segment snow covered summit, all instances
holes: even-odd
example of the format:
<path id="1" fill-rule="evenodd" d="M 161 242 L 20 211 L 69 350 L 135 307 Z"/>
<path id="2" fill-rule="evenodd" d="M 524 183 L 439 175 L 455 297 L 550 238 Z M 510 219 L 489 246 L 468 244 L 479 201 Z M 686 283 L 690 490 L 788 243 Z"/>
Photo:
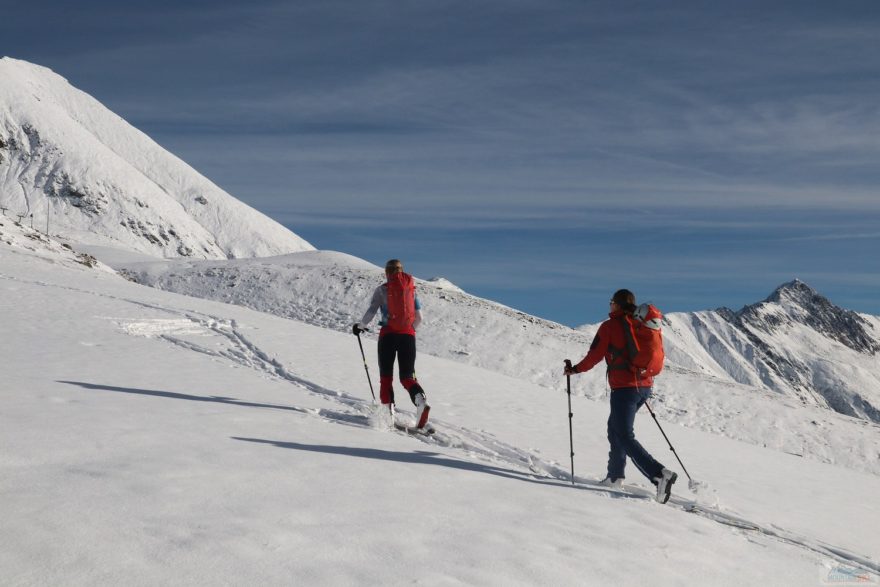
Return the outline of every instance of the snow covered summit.
<path id="1" fill-rule="evenodd" d="M 869 333 L 871 327 L 867 320 L 855 312 L 838 307 L 807 284 L 797 279 L 780 286 L 763 302 L 745 307 L 736 314 L 733 320 L 741 325 L 749 325 L 766 332 L 771 332 L 774 328 L 785 324 L 802 323 L 857 352 L 872 355 L 880 351 L 880 341 Z"/>
<path id="2" fill-rule="evenodd" d="M 711 311 L 667 315 L 670 328 L 664 330 L 671 359 L 682 366 L 798 399 L 802 403 L 831 409 L 842 414 L 878 423 L 880 417 L 880 319 L 838 307 L 804 282 L 795 279 L 780 286 L 763 301 L 747 306 L 736 312 L 727 308 Z"/>
<path id="3" fill-rule="evenodd" d="M 238 201 L 85 93 L 71 86 L 64 78 L 43 67 L 7 57 L 0 59 L 0 206 L 8 209 L 7 215 L 29 218 L 40 228 L 49 224 L 49 232 L 80 243 L 109 245 L 161 257 L 181 257 L 215 259 L 269 256 L 315 249 L 310 244 L 270 218 Z"/>

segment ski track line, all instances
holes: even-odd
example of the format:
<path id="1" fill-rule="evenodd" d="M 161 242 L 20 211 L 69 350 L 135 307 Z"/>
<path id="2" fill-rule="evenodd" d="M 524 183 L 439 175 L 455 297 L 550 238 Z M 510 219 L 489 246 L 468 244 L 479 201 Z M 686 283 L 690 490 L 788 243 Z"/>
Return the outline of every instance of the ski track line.
<path id="1" fill-rule="evenodd" d="M 230 351 L 215 351 L 167 334 L 162 334 L 158 338 L 186 349 L 212 356 L 225 358 L 238 364 L 290 382 L 317 396 L 340 403 L 347 408 L 354 410 L 359 418 L 354 417 L 341 420 L 337 412 L 327 412 L 333 416 L 327 417 L 322 409 L 309 411 L 327 421 L 370 425 L 370 421 L 374 413 L 374 405 L 362 399 L 320 386 L 289 371 L 276 359 L 271 357 L 243 335 L 237 328 L 236 321 L 223 319 L 205 314 L 181 311 L 155 306 L 149 306 L 187 319 L 225 338 L 234 348 Z M 446 423 L 441 420 L 431 420 L 442 426 L 447 432 L 419 438 L 427 443 L 463 451 L 474 457 L 521 468 L 525 474 L 541 473 L 559 479 L 565 474 L 562 469 L 530 453 L 496 439 L 490 434 L 477 432 Z"/>
<path id="2" fill-rule="evenodd" d="M 750 531 L 786 544 L 809 551 L 834 560 L 842 564 L 852 566 L 880 577 L 880 565 L 869 558 L 855 554 L 844 549 L 820 541 L 812 540 L 777 527 L 772 528 L 749 521 L 744 518 L 693 503 L 688 503 L 687 500 L 679 499 L 673 501 L 683 510 L 716 522 L 746 531 Z"/>
<path id="3" fill-rule="evenodd" d="M 236 322 L 200 312 L 175 309 L 103 293 L 34 280 L 26 280 L 0 274 L 0 278 L 18 282 L 62 289 L 111 299 L 166 313 L 189 320 L 195 324 L 226 339 L 234 348 L 230 351 L 216 351 L 168 334 L 159 334 L 157 338 L 184 349 L 231 361 L 292 383 L 317 396 L 343 404 L 347 408 L 352 409 L 358 414 L 345 414 L 319 409 L 305 410 L 327 422 L 373 427 L 370 423 L 374 408 L 364 400 L 323 387 L 290 372 L 276 359 L 272 358 L 238 331 Z M 491 434 L 473 431 L 433 419 L 436 430 L 435 434 L 415 436 L 404 431 L 399 434 L 413 437 L 422 442 L 462 451 L 475 458 L 525 469 L 521 474 L 538 480 L 546 479 L 568 483 L 570 479 L 568 471 L 531 453 L 495 439 Z M 811 540 L 779 528 L 770 528 L 711 506 L 702 505 L 695 501 L 673 496 L 669 503 L 678 509 L 744 532 L 751 532 L 834 560 L 842 564 L 852 566 L 876 575 L 880 575 L 880 565 L 868 558 L 820 541 Z M 631 488 L 627 491 L 617 491 L 599 486 L 597 481 L 575 478 L 576 487 L 586 488 L 612 496 L 622 496 L 653 500 L 653 493 L 644 488 Z"/>
<path id="4" fill-rule="evenodd" d="M 232 345 L 235 350 L 223 352 L 210 349 L 168 334 L 159 334 L 157 338 L 185 349 L 217 358 L 224 358 L 239 364 L 297 384 L 315 395 L 334 400 L 354 409 L 364 416 L 369 416 L 373 410 L 364 407 L 365 401 L 334 390 L 322 387 L 288 372 L 276 359 L 271 358 L 250 342 L 236 330 L 236 322 L 194 310 L 183 310 L 146 302 L 112 294 L 37 280 L 24 279 L 0 273 L 0 278 L 15 282 L 69 291 L 127 303 L 144 308 L 165 313 L 175 317 L 186 319 L 203 328 L 226 338 Z M 319 416 L 321 410 L 306 410 Z"/>

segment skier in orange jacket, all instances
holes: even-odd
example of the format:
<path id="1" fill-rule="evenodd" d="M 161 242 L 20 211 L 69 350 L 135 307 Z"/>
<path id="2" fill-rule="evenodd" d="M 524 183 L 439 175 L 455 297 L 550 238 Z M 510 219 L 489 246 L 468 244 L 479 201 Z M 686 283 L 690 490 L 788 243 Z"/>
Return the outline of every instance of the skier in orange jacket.
<path id="1" fill-rule="evenodd" d="M 589 371 L 604 358 L 607 365 L 607 375 L 611 392 L 611 407 L 608 423 L 608 438 L 610 446 L 606 477 L 600 484 L 611 487 L 621 487 L 625 476 L 626 457 L 630 458 L 638 469 L 657 487 L 657 502 L 666 503 L 671 495 L 671 488 L 677 477 L 676 473 L 664 467 L 636 440 L 633 427 L 635 415 L 644 403 L 651 397 L 653 378 L 641 374 L 629 364 L 633 352 L 628 346 L 625 328 L 633 329 L 632 316 L 636 309 L 635 296 L 630 290 L 622 289 L 615 292 L 610 302 L 609 319 L 601 324 L 586 356 L 569 370 L 567 366 L 563 374 L 572 375 Z"/>

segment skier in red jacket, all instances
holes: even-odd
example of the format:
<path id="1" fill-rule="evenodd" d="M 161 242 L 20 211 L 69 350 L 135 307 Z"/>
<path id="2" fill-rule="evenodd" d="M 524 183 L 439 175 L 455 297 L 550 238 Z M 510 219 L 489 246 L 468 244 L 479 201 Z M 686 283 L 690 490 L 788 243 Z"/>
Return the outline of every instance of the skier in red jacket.
<path id="1" fill-rule="evenodd" d="M 381 311 L 378 347 L 380 378 L 380 402 L 393 414 L 394 396 L 392 384 L 395 357 L 398 361 L 400 383 L 408 391 L 416 410 L 416 428 L 425 428 L 431 407 L 426 403 L 426 395 L 415 376 L 416 344 L 415 332 L 421 321 L 421 305 L 416 295 L 412 277 L 403 272 L 403 265 L 399 259 L 391 259 L 386 263 L 385 272 L 387 282 L 375 289 L 369 308 L 359 322 L 354 324 L 352 330 L 356 336 L 372 321 L 377 311 Z"/>
<path id="2" fill-rule="evenodd" d="M 600 484 L 612 487 L 620 487 L 623 482 L 627 456 L 635 465 L 657 488 L 657 502 L 666 503 L 671 495 L 671 488 L 677 477 L 676 473 L 667 469 L 650 455 L 646 449 L 636 440 L 633 427 L 635 414 L 650 397 L 654 378 L 642 375 L 628 363 L 632 352 L 628 348 L 625 328 L 633 330 L 632 315 L 636 309 L 635 296 L 630 290 L 623 289 L 616 291 L 610 302 L 609 319 L 601 324 L 586 356 L 570 369 L 565 368 L 564 375 L 571 375 L 588 371 L 604 359 L 607 365 L 607 375 L 611 393 L 611 408 L 608 423 L 608 438 L 610 445 L 607 476 Z"/>

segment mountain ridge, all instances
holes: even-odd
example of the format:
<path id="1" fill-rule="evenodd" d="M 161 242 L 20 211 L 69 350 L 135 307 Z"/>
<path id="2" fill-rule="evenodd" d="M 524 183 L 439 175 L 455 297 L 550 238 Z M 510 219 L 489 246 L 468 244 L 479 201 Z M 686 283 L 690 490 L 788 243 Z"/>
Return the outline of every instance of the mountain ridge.
<path id="1" fill-rule="evenodd" d="M 782 393 L 791 393 L 805 403 L 823 405 L 844 414 L 880 423 L 880 402 L 874 391 L 880 383 L 880 362 L 876 359 L 880 346 L 880 319 L 839 307 L 803 281 L 795 279 L 778 286 L 765 300 L 742 307 L 738 312 L 724 307 L 711 312 L 725 321 L 735 332 L 727 334 L 728 344 L 717 345 L 705 340 L 710 355 L 723 370 L 742 383 L 746 375 L 743 366 L 766 388 Z M 692 329 L 697 330 L 712 329 L 707 323 L 694 319 Z M 846 351 L 834 346 L 845 347 Z"/>
<path id="2" fill-rule="evenodd" d="M 749 326 L 770 332 L 771 329 L 798 321 L 834 340 L 858 352 L 874 355 L 880 350 L 880 341 L 870 335 L 866 329 L 872 326 L 856 312 L 839 307 L 803 281 L 796 279 L 779 286 L 762 302 L 746 306 L 734 314 L 726 313 L 740 329 Z M 777 304 L 784 311 L 781 313 L 768 311 L 768 305 Z"/>

